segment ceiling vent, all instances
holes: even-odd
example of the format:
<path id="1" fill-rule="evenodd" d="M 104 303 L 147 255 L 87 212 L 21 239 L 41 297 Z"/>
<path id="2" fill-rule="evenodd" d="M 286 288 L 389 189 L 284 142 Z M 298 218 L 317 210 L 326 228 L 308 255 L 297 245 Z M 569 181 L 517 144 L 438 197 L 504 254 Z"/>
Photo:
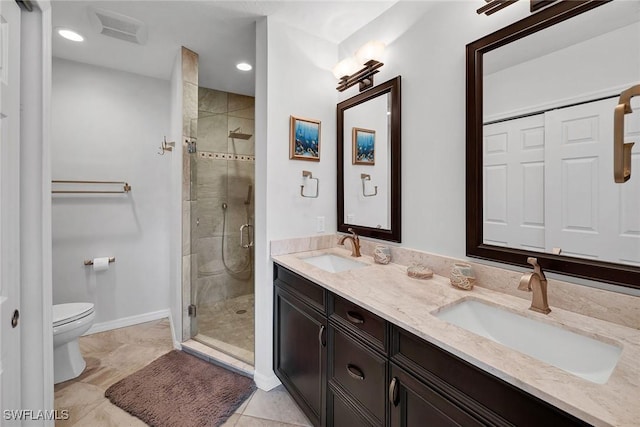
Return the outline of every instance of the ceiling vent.
<path id="1" fill-rule="evenodd" d="M 146 25 L 142 22 L 133 18 L 114 12 L 102 9 L 89 8 L 89 16 L 93 26 L 103 35 L 119 39 L 125 41 L 142 45 L 146 43 L 148 34 Z"/>

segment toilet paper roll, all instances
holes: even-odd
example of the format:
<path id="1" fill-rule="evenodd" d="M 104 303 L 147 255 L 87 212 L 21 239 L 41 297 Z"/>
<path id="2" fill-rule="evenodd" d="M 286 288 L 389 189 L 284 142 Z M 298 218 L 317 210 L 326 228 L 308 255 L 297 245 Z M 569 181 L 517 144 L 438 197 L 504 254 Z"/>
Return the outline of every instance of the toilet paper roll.
<path id="1" fill-rule="evenodd" d="M 93 270 L 96 271 L 104 271 L 108 269 L 109 267 L 109 258 L 107 257 L 103 257 L 99 258 L 95 258 L 93 261 Z"/>

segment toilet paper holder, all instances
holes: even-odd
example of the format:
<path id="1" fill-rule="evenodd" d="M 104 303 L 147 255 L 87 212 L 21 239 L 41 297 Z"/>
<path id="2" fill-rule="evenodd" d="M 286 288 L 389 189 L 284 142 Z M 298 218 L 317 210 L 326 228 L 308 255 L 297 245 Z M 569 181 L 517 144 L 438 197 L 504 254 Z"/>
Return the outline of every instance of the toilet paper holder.
<path id="1" fill-rule="evenodd" d="M 93 259 L 87 259 L 89 260 L 84 260 L 84 265 L 87 266 L 92 265 L 94 264 Z M 111 263 L 115 262 L 115 257 L 109 257 L 109 263 Z"/>

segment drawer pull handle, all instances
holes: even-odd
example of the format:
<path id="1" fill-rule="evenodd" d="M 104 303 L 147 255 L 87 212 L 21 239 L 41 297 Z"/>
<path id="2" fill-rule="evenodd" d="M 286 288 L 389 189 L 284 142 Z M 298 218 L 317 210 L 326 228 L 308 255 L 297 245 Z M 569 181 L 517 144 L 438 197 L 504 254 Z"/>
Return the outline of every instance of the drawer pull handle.
<path id="1" fill-rule="evenodd" d="M 360 380 L 364 380 L 365 379 L 364 374 L 361 369 L 356 366 L 351 364 L 347 364 L 346 369 L 347 367 L 347 371 L 352 378 Z"/>
<path id="2" fill-rule="evenodd" d="M 395 406 L 399 405 L 398 404 L 398 395 L 397 378 L 395 377 L 391 380 L 389 388 L 389 401 Z"/>
<path id="3" fill-rule="evenodd" d="M 321 325 L 320 328 L 318 336 L 318 339 L 321 346 L 324 347 L 326 346 L 326 342 L 324 338 L 325 325 Z"/>
<path id="4" fill-rule="evenodd" d="M 355 324 L 363 324 L 365 321 L 363 317 L 359 313 L 352 311 L 347 311 L 347 319 L 351 322 Z"/>

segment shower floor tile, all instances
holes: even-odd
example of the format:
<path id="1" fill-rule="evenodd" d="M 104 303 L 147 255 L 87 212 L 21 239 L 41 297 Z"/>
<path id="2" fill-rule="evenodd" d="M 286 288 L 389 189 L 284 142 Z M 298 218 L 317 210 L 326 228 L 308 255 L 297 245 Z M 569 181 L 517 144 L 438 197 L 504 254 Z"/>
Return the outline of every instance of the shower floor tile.
<path id="1" fill-rule="evenodd" d="M 255 339 L 254 328 L 254 294 L 249 294 L 214 303 L 198 305 L 197 309 L 198 333 L 194 339 L 208 345 L 212 346 L 241 360 L 252 365 L 254 361 L 254 343 Z"/>

